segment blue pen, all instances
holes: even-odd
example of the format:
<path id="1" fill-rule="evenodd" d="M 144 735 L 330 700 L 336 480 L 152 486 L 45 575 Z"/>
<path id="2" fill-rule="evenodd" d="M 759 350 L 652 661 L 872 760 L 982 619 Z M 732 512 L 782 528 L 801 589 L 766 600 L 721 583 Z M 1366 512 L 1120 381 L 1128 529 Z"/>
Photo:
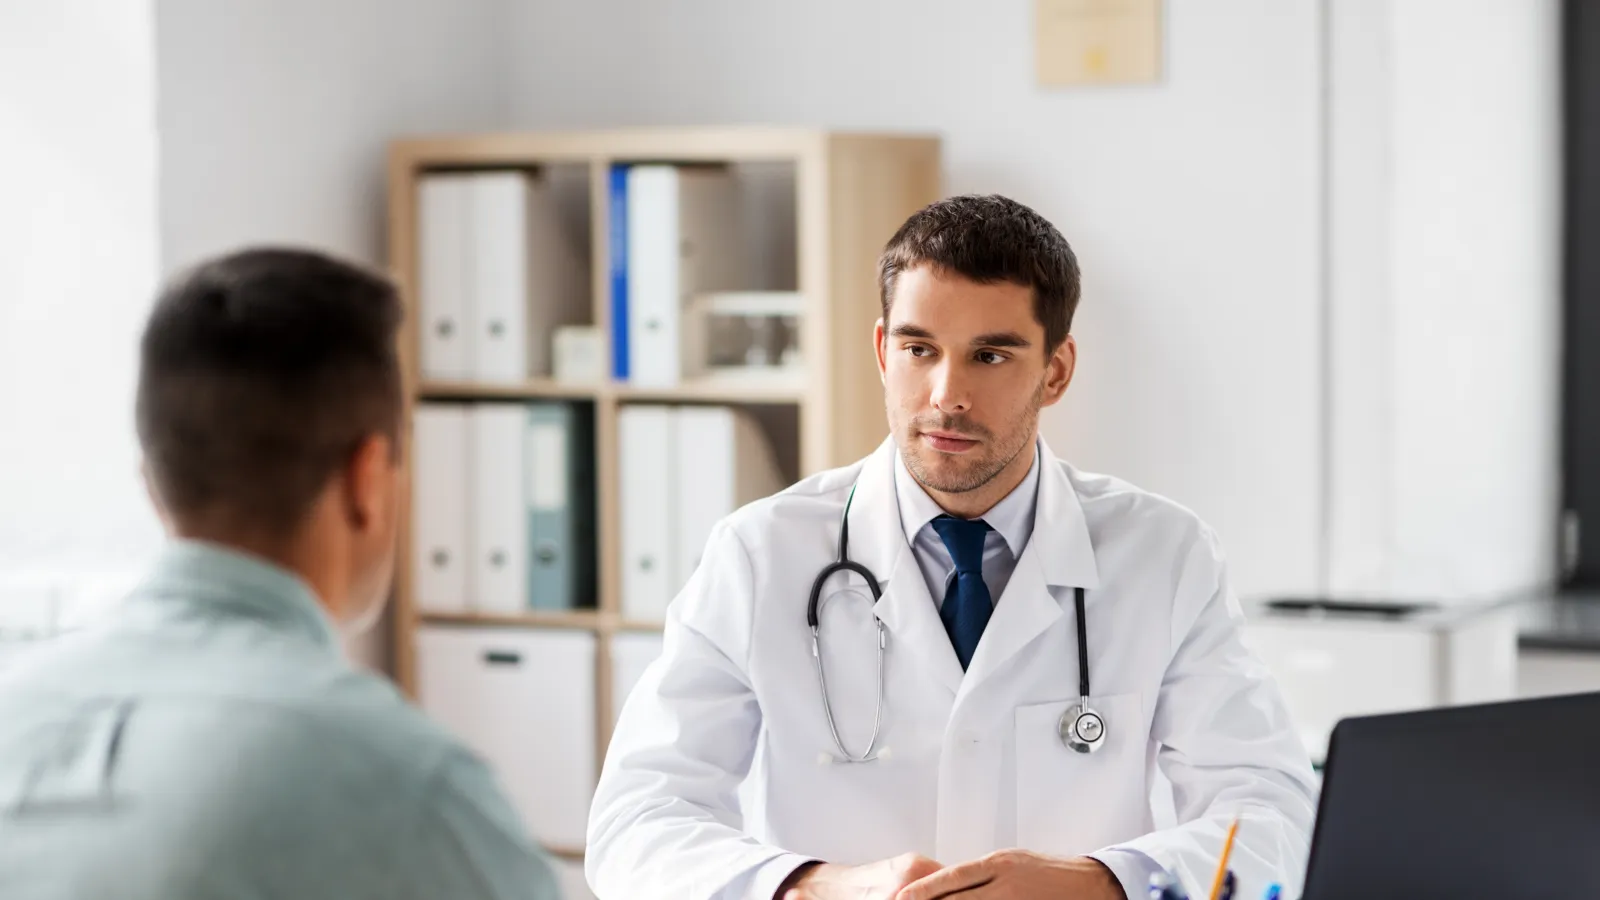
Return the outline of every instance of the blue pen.
<path id="1" fill-rule="evenodd" d="M 1277 884 L 1271 884 L 1262 900 L 1280 900 L 1281 896 L 1281 886 Z"/>

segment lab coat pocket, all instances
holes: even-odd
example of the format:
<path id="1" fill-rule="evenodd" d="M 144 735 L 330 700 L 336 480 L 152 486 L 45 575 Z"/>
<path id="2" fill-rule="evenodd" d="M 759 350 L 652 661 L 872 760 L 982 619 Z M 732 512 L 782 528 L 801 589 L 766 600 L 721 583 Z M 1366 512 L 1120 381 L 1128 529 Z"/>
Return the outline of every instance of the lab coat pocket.
<path id="1" fill-rule="evenodd" d="M 1078 704 L 1078 698 L 1017 707 L 1015 724 L 1017 837 L 1020 848 L 1056 855 L 1079 855 L 1144 833 L 1149 810 L 1145 779 L 1146 735 L 1139 693 L 1092 697 L 1089 705 L 1103 717 L 1106 728 L 1104 744 L 1093 753 L 1080 753 L 1068 747 L 1060 737 L 1059 724 L 1062 716 Z"/>

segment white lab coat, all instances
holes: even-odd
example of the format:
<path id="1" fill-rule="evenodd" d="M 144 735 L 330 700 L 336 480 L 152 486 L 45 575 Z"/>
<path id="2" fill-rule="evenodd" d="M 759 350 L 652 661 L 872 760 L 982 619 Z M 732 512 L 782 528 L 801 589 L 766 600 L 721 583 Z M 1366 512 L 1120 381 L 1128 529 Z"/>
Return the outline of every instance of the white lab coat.
<path id="1" fill-rule="evenodd" d="M 1036 524 L 967 671 L 963 674 L 902 529 L 893 480 L 895 445 L 887 440 L 873 455 L 849 467 L 822 473 L 733 514 L 714 529 L 699 568 L 669 607 L 663 653 L 628 697 L 608 751 L 590 817 L 586 868 L 601 900 L 770 900 L 778 883 L 804 858 L 854 865 L 914 851 L 949 865 L 1013 846 L 1065 857 L 1117 846 L 1137 850 L 1181 878 L 1193 896 L 1207 891 L 1227 827 L 1237 814 L 1242 820 L 1231 863 L 1249 897 L 1275 881 L 1298 893 L 1314 814 L 1315 778 L 1274 681 L 1241 642 L 1241 619 L 1215 535 L 1188 510 L 1112 478 L 1081 473 L 1042 449 Z M 836 575 L 824 588 L 820 619 L 828 685 L 842 740 L 853 754 L 864 750 L 873 724 L 877 665 L 874 615 L 888 627 L 882 759 L 862 765 L 823 762 L 836 753 L 822 709 L 805 612 L 814 575 L 835 557 L 840 517 L 853 483 L 849 553 L 878 577 L 884 593 L 875 608 L 859 575 Z M 1073 594 L 1085 587 L 1092 702 L 1108 723 L 1105 745 L 1092 756 L 1070 751 L 1058 739 L 1057 720 L 1078 698 L 1078 656 Z M 1155 832 L 1151 796 L 1158 769 L 1170 782 L 1178 826 Z"/>

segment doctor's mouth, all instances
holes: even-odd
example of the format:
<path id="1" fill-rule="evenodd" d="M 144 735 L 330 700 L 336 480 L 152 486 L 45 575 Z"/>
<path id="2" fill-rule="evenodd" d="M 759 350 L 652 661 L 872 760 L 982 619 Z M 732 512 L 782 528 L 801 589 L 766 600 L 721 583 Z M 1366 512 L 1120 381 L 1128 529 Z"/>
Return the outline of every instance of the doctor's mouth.
<path id="1" fill-rule="evenodd" d="M 936 430 L 920 432 L 925 442 L 931 447 L 939 452 L 957 454 L 966 452 L 978 446 L 981 440 L 951 431 Z"/>
<path id="2" fill-rule="evenodd" d="M 910 434 L 927 446 L 941 453 L 954 454 L 963 454 L 993 439 L 993 433 L 965 414 L 934 413 L 913 419 L 909 424 Z"/>

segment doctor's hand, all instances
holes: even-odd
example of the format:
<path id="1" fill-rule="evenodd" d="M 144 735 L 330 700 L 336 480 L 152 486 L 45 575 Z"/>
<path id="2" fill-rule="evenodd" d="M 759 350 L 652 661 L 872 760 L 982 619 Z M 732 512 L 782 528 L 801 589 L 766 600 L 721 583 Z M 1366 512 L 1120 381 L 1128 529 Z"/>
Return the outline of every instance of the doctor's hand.
<path id="1" fill-rule="evenodd" d="M 938 871 L 940 864 L 928 858 L 910 853 L 862 866 L 845 866 L 830 864 L 813 864 L 800 868 L 778 890 L 775 900 L 892 900 L 901 894 L 902 889 Z"/>
<path id="2" fill-rule="evenodd" d="M 1033 898 L 1058 897 L 1068 900 L 1128 900 L 1120 884 L 1111 871 L 1098 861 L 1084 857 L 1065 859 L 1046 856 L 1023 850 L 1013 849 L 996 852 L 977 860 L 945 868 L 910 885 L 895 896 L 896 900 L 935 900 L 946 897 L 956 900 L 1029 900 Z"/>

